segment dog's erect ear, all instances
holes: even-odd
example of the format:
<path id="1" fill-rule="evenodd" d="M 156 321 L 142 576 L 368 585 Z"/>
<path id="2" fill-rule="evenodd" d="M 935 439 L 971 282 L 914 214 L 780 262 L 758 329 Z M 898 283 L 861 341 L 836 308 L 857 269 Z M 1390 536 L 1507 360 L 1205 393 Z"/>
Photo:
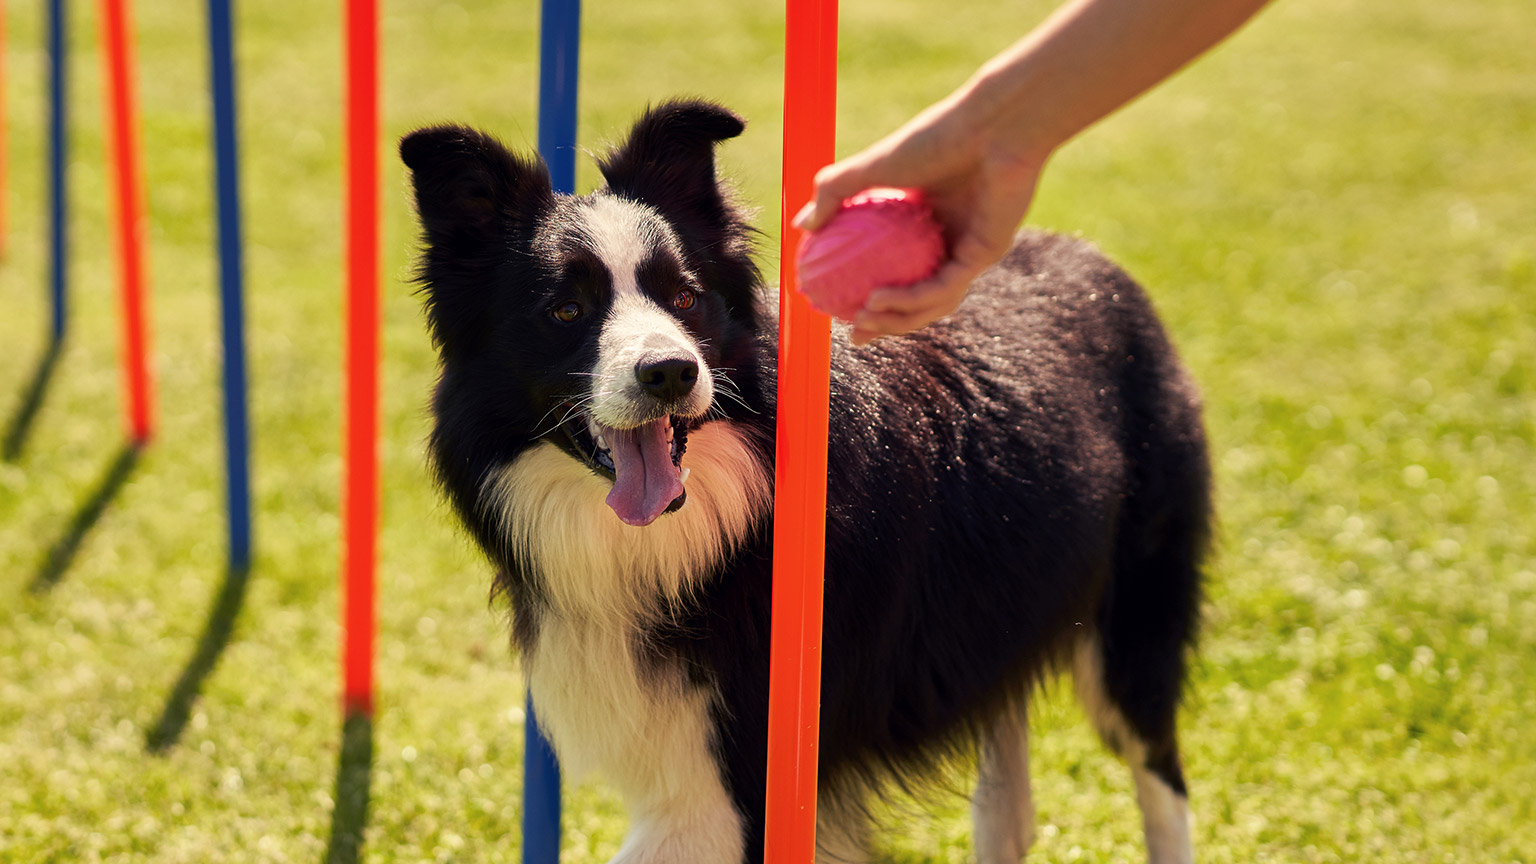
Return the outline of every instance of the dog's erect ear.
<path id="1" fill-rule="evenodd" d="M 741 118 L 721 106 L 702 100 L 675 100 L 649 109 L 636 123 L 626 141 L 597 163 L 612 192 L 655 208 L 678 233 L 687 262 L 711 289 L 722 291 L 743 319 L 753 319 L 753 293 L 761 280 L 751 258 L 752 228 L 716 176 L 715 144 L 741 135 L 746 125 Z"/>
<path id="2" fill-rule="evenodd" d="M 715 176 L 714 144 L 740 135 L 746 126 L 743 120 L 723 107 L 703 100 L 676 100 L 651 108 L 637 121 L 626 142 L 598 161 L 599 167 L 612 191 L 655 207 L 673 220 L 718 219 L 726 207 Z"/>
<path id="3" fill-rule="evenodd" d="M 429 243 L 452 247 L 485 242 L 510 227 L 528 225 L 554 202 L 548 170 L 540 158 L 521 159 L 489 135 L 463 126 L 444 125 L 421 129 L 406 136 L 400 143 L 400 156 L 411 172 L 418 212 Z"/>
<path id="4" fill-rule="evenodd" d="M 555 205 L 547 168 L 538 158 L 518 158 L 492 137 L 465 127 L 447 125 L 423 129 L 406 136 L 400 143 L 401 158 L 411 170 L 417 208 L 427 242 L 416 279 L 423 285 L 429 324 L 436 343 L 445 350 L 477 347 L 488 333 L 487 304 L 496 293 L 485 290 L 489 278 L 507 257 L 510 246 L 526 246 L 541 216 Z"/>

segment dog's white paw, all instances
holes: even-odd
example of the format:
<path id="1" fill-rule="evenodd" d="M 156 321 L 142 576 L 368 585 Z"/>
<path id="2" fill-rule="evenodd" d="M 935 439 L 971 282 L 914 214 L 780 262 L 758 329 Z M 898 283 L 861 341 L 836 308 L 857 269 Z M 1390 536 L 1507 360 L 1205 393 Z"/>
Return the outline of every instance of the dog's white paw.
<path id="1" fill-rule="evenodd" d="M 638 821 L 633 825 L 620 850 L 609 864 L 737 864 L 742 860 L 744 847 L 739 819 L 733 808 L 722 811 L 681 817 L 675 814 Z"/>

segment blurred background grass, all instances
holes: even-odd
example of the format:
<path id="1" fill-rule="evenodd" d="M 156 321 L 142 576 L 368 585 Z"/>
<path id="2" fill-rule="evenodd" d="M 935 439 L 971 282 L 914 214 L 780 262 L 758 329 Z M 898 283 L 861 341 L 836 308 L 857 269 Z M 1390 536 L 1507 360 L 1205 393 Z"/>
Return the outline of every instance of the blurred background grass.
<path id="1" fill-rule="evenodd" d="M 1535 10 L 1523 0 L 1294 0 L 1279 4 L 1210 57 L 1065 149 L 1050 167 L 1029 222 L 1090 237 L 1148 285 L 1205 393 L 1220 490 L 1221 548 L 1210 579 L 1207 632 L 1183 722 L 1200 857 L 1206 861 L 1536 861 L 1536 667 L 1536 453 L 1536 97 Z M 195 3 L 138 3 L 139 67 L 149 198 L 161 432 L 48 593 L 27 590 L 119 454 L 118 353 L 94 6 L 71 8 L 71 333 L 24 451 L 0 471 L 0 861 L 315 861 L 327 848 L 340 739 L 337 603 L 341 272 L 340 6 L 279 1 L 241 4 L 237 21 L 253 417 L 257 563 L 232 638 L 175 747 L 151 756 L 143 746 L 226 583 L 204 11 Z M 380 557 L 379 695 L 366 856 L 373 861 L 516 861 L 522 689 L 500 610 L 486 608 L 489 575 L 433 492 L 423 467 L 424 407 L 435 368 L 408 276 L 414 230 L 392 141 L 416 125 L 445 119 L 477 124 L 526 149 L 535 140 L 536 4 L 397 0 L 384 9 L 386 233 L 383 534 Z M 580 141 L 593 149 L 619 135 L 645 103 L 682 93 L 719 99 L 752 121 L 721 159 L 771 238 L 777 230 L 782 13 L 771 4 L 589 2 L 583 31 Z M 846 0 L 841 18 L 840 153 L 868 143 L 944 93 L 1047 13 L 1051 4 Z M 41 4 L 10 4 L 5 68 L 9 220 L 0 272 L 0 421 L 13 418 L 47 341 Z M 1143 856 L 1129 777 L 1094 741 L 1062 687 L 1037 702 L 1033 741 L 1040 861 L 1132 861 Z M 965 861 L 971 842 L 963 803 L 946 800 L 929 816 L 902 812 L 884 845 L 895 861 Z M 567 795 L 566 860 L 603 860 L 618 848 L 625 817 L 601 786 Z"/>

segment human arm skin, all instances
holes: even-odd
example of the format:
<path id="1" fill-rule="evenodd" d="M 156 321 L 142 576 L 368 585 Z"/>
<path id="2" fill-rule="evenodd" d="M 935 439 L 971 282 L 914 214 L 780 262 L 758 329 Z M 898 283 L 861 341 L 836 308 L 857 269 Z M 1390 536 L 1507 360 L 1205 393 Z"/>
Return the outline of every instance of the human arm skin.
<path id="1" fill-rule="evenodd" d="M 854 323 L 853 342 L 863 344 L 878 336 L 906 333 L 951 314 L 960 304 L 974 278 L 1006 253 L 1032 199 L 1041 170 L 1052 153 L 1072 137 L 1168 77 L 1248 21 L 1268 0 L 1073 0 L 1028 35 L 983 65 L 965 84 L 890 135 L 817 173 L 814 198 L 796 217 L 795 227 L 812 231 L 824 225 L 844 199 L 872 186 L 921 188 L 945 231 L 949 257 L 931 279 L 913 286 L 875 290 Z"/>

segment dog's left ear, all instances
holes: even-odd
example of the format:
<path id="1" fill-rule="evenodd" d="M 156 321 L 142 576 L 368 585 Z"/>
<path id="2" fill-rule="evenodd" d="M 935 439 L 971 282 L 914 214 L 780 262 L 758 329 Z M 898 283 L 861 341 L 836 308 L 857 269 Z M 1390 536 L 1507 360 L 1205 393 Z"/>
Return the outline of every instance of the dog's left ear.
<path id="1" fill-rule="evenodd" d="M 746 123 L 732 112 L 716 104 L 700 100 L 673 100 L 650 109 L 637 121 L 626 142 L 597 162 L 612 191 L 653 206 L 674 222 L 694 222 L 717 223 L 729 215 L 729 207 L 717 183 L 714 144 L 741 135 Z"/>

